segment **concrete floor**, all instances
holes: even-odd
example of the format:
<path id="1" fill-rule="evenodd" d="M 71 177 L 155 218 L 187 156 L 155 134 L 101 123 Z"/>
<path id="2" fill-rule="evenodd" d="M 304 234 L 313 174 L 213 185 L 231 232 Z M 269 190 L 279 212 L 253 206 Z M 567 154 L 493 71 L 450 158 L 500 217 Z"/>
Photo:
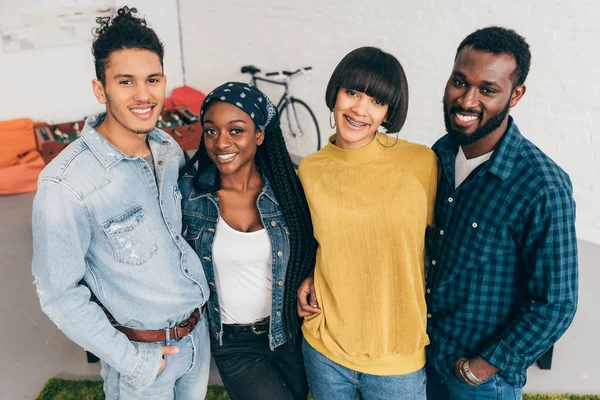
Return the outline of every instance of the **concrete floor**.
<path id="1" fill-rule="evenodd" d="M 0 219 L 2 223 L 0 231 L 0 317 L 2 322 L 0 328 L 1 357 L 0 370 L 0 398 L 13 400 L 24 399 L 33 399 L 42 388 L 46 380 L 52 377 L 83 378 L 100 378 L 100 364 L 88 364 L 83 350 L 66 338 L 40 310 L 31 273 L 31 209 L 33 194 L 11 196 L 0 196 Z M 600 337 L 600 319 L 597 312 L 600 294 L 596 286 L 600 279 L 600 269 L 596 267 L 596 260 L 600 259 L 600 246 L 580 241 L 580 297 L 578 314 L 572 326 L 555 347 L 552 370 L 543 371 L 534 366 L 530 370 L 526 392 L 543 392 L 600 393 L 600 370 L 597 366 L 597 361 L 600 357 L 600 347 L 597 342 Z M 220 383 L 218 372 L 212 368 L 210 382 Z"/>

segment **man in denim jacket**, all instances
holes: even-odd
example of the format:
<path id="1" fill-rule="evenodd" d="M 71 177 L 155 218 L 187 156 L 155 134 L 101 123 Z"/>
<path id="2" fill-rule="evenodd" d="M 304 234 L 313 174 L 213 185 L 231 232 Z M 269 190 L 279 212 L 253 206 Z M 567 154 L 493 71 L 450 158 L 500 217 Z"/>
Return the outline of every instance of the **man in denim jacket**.
<path id="1" fill-rule="evenodd" d="M 138 10 L 123 7 L 115 18 L 101 20 L 93 46 L 97 78 L 93 83 L 94 93 L 100 103 L 105 104 L 107 113 L 87 119 L 81 138 L 69 146 L 44 169 L 39 178 L 39 187 L 33 206 L 33 268 L 42 309 L 70 339 L 101 358 L 105 392 L 108 399 L 156 398 L 161 399 L 205 399 L 210 357 L 207 320 L 203 306 L 210 295 L 200 260 L 181 235 L 181 197 L 177 184 L 178 172 L 183 163 L 183 152 L 170 136 L 154 127 L 164 102 L 166 79 L 162 71 L 163 48 L 155 33 L 145 26 L 145 21 L 131 15 Z"/>

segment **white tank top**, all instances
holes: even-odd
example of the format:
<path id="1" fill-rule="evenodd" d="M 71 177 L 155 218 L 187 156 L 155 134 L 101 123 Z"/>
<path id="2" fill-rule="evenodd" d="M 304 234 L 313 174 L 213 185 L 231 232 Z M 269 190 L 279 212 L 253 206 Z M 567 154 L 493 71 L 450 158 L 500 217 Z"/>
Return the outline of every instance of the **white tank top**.
<path id="1" fill-rule="evenodd" d="M 265 229 L 254 232 L 240 232 L 230 227 L 222 217 L 218 219 L 212 251 L 215 279 L 218 293 L 221 318 L 223 324 L 249 324 L 257 320 L 270 316 L 272 304 L 272 265 L 271 246 L 268 234 Z"/>

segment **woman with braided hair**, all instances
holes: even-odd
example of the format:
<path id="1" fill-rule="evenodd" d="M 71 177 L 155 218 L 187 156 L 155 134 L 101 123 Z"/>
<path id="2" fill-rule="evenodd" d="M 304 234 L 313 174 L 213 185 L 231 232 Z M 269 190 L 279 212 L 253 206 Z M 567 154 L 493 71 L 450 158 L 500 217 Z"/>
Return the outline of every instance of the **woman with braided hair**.
<path id="1" fill-rule="evenodd" d="M 314 240 L 310 216 L 303 191 L 284 143 L 276 108 L 260 90 L 246 83 L 230 82 L 218 87 L 206 97 L 200 110 L 203 135 L 198 151 L 181 172 L 180 186 L 182 195 L 183 235 L 201 258 L 210 289 L 209 310 L 212 354 L 231 399 L 306 399 L 308 390 L 300 344 L 301 337 L 299 321 L 296 311 L 296 292 L 301 282 L 314 267 L 316 244 Z M 198 170 L 193 176 L 185 173 L 198 161 Z"/>

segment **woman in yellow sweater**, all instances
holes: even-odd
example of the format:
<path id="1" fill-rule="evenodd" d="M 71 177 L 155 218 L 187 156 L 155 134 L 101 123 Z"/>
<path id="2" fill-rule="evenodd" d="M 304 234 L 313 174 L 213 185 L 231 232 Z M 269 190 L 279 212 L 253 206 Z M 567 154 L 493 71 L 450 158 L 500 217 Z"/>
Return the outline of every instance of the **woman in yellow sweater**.
<path id="1" fill-rule="evenodd" d="M 427 147 L 398 139 L 398 133 L 405 122 L 408 106 L 408 87 L 403 68 L 395 57 L 376 48 L 364 46 L 349 53 L 336 68 L 327 87 L 326 102 L 332 114 L 332 127 L 336 129 L 325 147 L 304 159 L 299 166 L 299 176 L 308 201 L 318 246 L 314 275 L 306 279 L 298 292 L 298 313 L 305 318 L 302 329 L 304 336 L 303 350 L 310 389 L 315 400 L 354 399 L 359 395 L 364 399 L 425 399 L 425 347 L 429 342 L 426 332 L 427 318 L 424 291 L 424 242 L 427 225 L 432 226 L 437 179 L 438 162 L 433 152 Z M 395 137 L 378 132 L 380 126 L 396 133 Z"/>

